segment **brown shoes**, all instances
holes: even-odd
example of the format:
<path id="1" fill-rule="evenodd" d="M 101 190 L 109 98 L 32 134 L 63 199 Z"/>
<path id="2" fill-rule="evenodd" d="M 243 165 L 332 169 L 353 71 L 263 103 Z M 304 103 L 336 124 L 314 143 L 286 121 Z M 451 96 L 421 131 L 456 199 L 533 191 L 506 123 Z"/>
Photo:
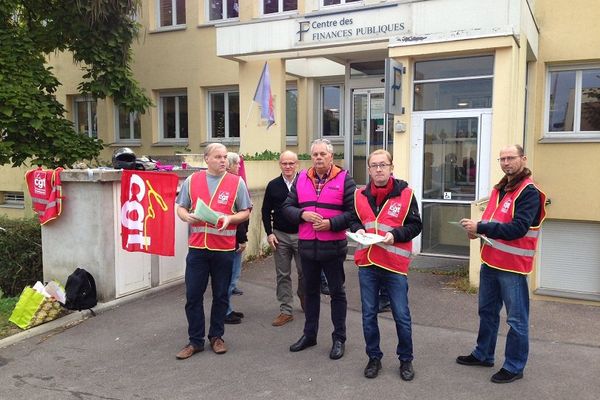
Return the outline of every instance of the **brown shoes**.
<path id="1" fill-rule="evenodd" d="M 273 326 L 277 327 L 282 326 L 291 321 L 293 321 L 294 317 L 293 316 L 288 314 L 281 313 L 273 320 L 272 325 Z"/>
<path id="2" fill-rule="evenodd" d="M 214 337 L 210 338 L 210 344 L 213 351 L 217 354 L 223 354 L 227 352 L 227 349 L 223 340 L 221 337 Z"/>
<path id="3" fill-rule="evenodd" d="M 176 354 L 176 358 L 180 360 L 186 359 L 190 357 L 196 353 L 204 351 L 204 347 L 196 347 L 191 344 L 188 344 Z"/>

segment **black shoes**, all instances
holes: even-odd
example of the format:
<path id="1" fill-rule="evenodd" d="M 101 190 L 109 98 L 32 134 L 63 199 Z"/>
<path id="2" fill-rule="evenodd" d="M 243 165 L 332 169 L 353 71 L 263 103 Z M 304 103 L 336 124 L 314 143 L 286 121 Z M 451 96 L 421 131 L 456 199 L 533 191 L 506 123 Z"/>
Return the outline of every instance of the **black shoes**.
<path id="1" fill-rule="evenodd" d="M 523 373 L 512 373 L 507 370 L 503 368 L 501 368 L 498 372 L 491 377 L 491 382 L 498 383 L 509 383 L 519 379 L 523 378 Z"/>
<path id="2" fill-rule="evenodd" d="M 466 356 L 458 356 L 456 360 L 457 363 L 462 365 L 473 366 L 493 367 L 494 364 L 490 362 L 481 361 L 473 356 L 471 353 L 470 355 Z"/>
<path id="3" fill-rule="evenodd" d="M 298 341 L 290 346 L 290 351 L 293 352 L 298 352 L 303 350 L 309 347 L 314 346 L 318 343 L 317 342 L 315 338 L 309 338 L 304 335 L 298 340 Z"/>
<path id="4" fill-rule="evenodd" d="M 244 318 L 245 317 L 244 313 L 235 311 L 232 311 L 231 314 L 240 318 Z"/>
<path id="5" fill-rule="evenodd" d="M 225 316 L 224 323 L 227 324 L 240 324 L 242 321 L 243 320 L 232 312 Z"/>
<path id="6" fill-rule="evenodd" d="M 335 360 L 340 359 L 344 354 L 345 347 L 344 343 L 339 340 L 334 340 L 333 343 L 331 350 L 329 355 L 330 359 Z"/>
<path id="7" fill-rule="evenodd" d="M 377 377 L 378 373 L 381 369 L 382 365 L 380 360 L 376 358 L 370 358 L 367 365 L 364 370 L 364 376 L 367 378 L 371 379 Z"/>
<path id="8" fill-rule="evenodd" d="M 415 375 L 412 364 L 412 361 L 401 361 L 400 370 L 400 375 L 401 379 L 405 381 L 412 381 Z"/>
<path id="9" fill-rule="evenodd" d="M 243 295 L 244 293 L 244 292 L 236 287 L 232 290 L 232 294 L 235 295 Z"/>

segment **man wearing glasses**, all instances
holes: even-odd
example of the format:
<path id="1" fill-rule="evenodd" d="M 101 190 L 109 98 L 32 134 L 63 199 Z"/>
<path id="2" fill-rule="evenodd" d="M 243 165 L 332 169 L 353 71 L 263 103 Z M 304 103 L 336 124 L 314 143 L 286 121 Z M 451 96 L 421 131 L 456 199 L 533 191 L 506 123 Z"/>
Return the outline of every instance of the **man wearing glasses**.
<path id="1" fill-rule="evenodd" d="M 492 367 L 494 363 L 494 357 L 500 318 L 499 314 L 503 304 L 506 308 L 509 330 L 506 341 L 504 366 L 490 378 L 493 383 L 508 383 L 522 378 L 529 351 L 529 295 L 527 276 L 532 270 L 539 231 L 546 214 L 545 209 L 546 196 L 534 183 L 531 178 L 531 172 L 526 166 L 527 159 L 521 145 L 512 145 L 502 149 L 498 160 L 505 175 L 494 187 L 481 221 L 477 222 L 469 219 L 460 220 L 470 239 L 476 239 L 475 234 L 485 235 L 489 239 L 489 243 L 482 243 L 479 295 L 479 308 L 480 324 L 476 347 L 471 354 L 457 357 L 456 362 L 462 365 Z"/>
<path id="2" fill-rule="evenodd" d="M 359 244 L 354 256 L 358 270 L 361 298 L 363 331 L 366 344 L 366 352 L 369 359 L 363 375 L 368 378 L 375 378 L 382 366 L 381 361 L 383 354 L 380 348 L 380 332 L 378 326 L 379 297 L 380 289 L 387 289 L 398 338 L 396 353 L 400 361 L 400 378 L 407 381 L 414 379 L 411 319 L 408 302 L 408 286 L 407 277 L 412 249 L 412 239 L 422 231 L 422 225 L 417 203 L 412 190 L 405 181 L 392 177 L 393 166 L 391 154 L 385 150 L 376 150 L 369 155 L 367 162 L 369 170 L 370 182 L 366 187 L 355 191 L 355 217 L 351 223 L 351 230 L 360 235 L 375 234 L 384 237 L 383 241 L 369 246 Z"/>
<path id="3" fill-rule="evenodd" d="M 345 277 L 343 264 L 347 253 L 347 242 L 345 231 L 349 225 L 353 210 L 353 194 L 356 187 L 355 182 L 346 170 L 334 165 L 333 145 L 326 139 L 316 139 L 311 146 L 311 158 L 314 166 L 300 172 L 283 206 L 283 213 L 290 222 L 299 225 L 299 251 L 303 270 L 305 297 L 305 322 L 303 335 L 297 342 L 290 346 L 290 351 L 297 352 L 317 344 L 317 337 L 320 309 L 321 270 L 325 273 L 329 286 L 331 302 L 331 317 L 334 327 L 332 335 L 333 344 L 329 356 L 333 360 L 340 359 L 344 354 L 344 344 L 346 340 L 346 325 L 347 301 L 344 287 Z"/>
<path id="4" fill-rule="evenodd" d="M 280 314 L 273 320 L 272 325 L 277 327 L 282 326 L 293 320 L 292 262 L 294 258 L 298 275 L 298 283 L 297 292 L 300 302 L 301 308 L 304 309 L 304 298 L 302 269 L 298 252 L 298 225 L 288 222 L 282 214 L 282 206 L 295 179 L 298 161 L 297 155 L 290 151 L 284 151 L 279 157 L 279 165 L 282 172 L 280 176 L 270 181 L 266 187 L 264 201 L 261 209 L 263 225 L 267 236 L 267 240 L 274 252 L 274 257 L 276 272 L 276 293 L 277 299 L 280 304 Z"/>

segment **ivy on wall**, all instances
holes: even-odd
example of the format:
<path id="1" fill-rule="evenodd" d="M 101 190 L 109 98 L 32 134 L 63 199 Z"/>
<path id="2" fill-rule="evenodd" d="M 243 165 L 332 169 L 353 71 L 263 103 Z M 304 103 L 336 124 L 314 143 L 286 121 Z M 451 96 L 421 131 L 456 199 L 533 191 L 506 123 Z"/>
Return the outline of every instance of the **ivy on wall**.
<path id="1" fill-rule="evenodd" d="M 77 161 L 96 158 L 103 147 L 102 141 L 75 132 L 72 121 L 65 119 L 65 108 L 56 100 L 55 93 L 60 84 L 54 75 L 51 67 L 45 64 L 45 55 L 55 52 L 69 51 L 83 72 L 83 81 L 77 86 L 81 94 L 88 94 L 97 99 L 112 97 L 116 104 L 128 111 L 144 112 L 152 103 L 134 79 L 131 69 L 131 44 L 138 34 L 139 25 L 133 18 L 139 6 L 139 0 L 1 0 L 0 8 L 0 165 L 10 163 L 14 166 L 20 166 L 30 159 L 32 164 L 41 164 L 51 167 L 70 165 Z"/>

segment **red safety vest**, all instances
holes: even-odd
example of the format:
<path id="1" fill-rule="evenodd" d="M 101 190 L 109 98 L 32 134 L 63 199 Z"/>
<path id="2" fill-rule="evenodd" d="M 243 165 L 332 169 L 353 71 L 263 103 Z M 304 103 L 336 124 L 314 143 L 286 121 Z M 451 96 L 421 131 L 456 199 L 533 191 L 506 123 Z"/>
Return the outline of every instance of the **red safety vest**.
<path id="1" fill-rule="evenodd" d="M 355 190 L 355 204 L 356 212 L 367 233 L 373 233 L 383 236 L 395 228 L 403 226 L 413 197 L 413 190 L 407 187 L 401 192 L 400 196 L 389 198 L 384 204 L 379 213 L 376 217 L 364 193 L 364 188 Z M 412 241 L 407 242 L 400 242 L 389 245 L 379 243 L 368 246 L 358 245 L 354 255 L 356 266 L 367 266 L 373 264 L 390 271 L 407 275 L 412 251 Z"/>
<path id="2" fill-rule="evenodd" d="M 59 217 L 62 210 L 62 191 L 60 175 L 62 168 L 58 168 L 54 170 L 45 170 L 40 167 L 36 168 L 38 169 L 27 171 L 25 177 L 29 192 L 32 198 L 32 205 L 34 210 L 37 214 L 42 225 Z"/>
<path id="3" fill-rule="evenodd" d="M 482 217 L 482 222 L 488 222 L 509 223 L 514 219 L 515 203 L 522 192 L 528 185 L 532 185 L 539 191 L 541 207 L 538 226 L 531 226 L 525 236 L 514 240 L 490 239 L 492 246 L 484 243 L 481 249 L 481 258 L 483 262 L 491 267 L 512 272 L 523 274 L 529 274 L 533 269 L 535 252 L 537 245 L 540 228 L 546 214 L 545 206 L 546 196 L 534 183 L 530 178 L 522 180 L 520 186 L 516 190 L 506 193 L 499 203 L 499 190 L 493 189 L 487 206 Z"/>
<path id="4" fill-rule="evenodd" d="M 234 215 L 234 206 L 240 181 L 240 177 L 229 173 L 225 173 L 218 184 L 212 196 L 210 194 L 207 182 L 206 171 L 201 171 L 193 174 L 190 180 L 189 192 L 192 206 L 195 207 L 197 199 L 202 199 L 210 208 L 218 213 L 229 215 Z M 188 243 L 189 247 L 203 249 L 207 249 L 217 251 L 231 251 L 236 249 L 236 231 L 237 225 L 233 224 L 229 224 L 225 230 L 219 231 L 216 226 L 206 222 L 202 222 L 195 224 L 191 224 Z"/>
<path id="5" fill-rule="evenodd" d="M 303 170 L 299 174 L 296 185 L 299 208 L 308 211 L 312 211 L 321 215 L 325 220 L 342 214 L 344 205 L 343 202 L 344 198 L 345 178 L 347 174 L 347 170 L 342 170 L 333 178 L 325 183 L 318 197 L 312 179 L 307 175 L 307 171 Z M 333 232 L 335 231 L 314 231 L 313 224 L 302 220 L 299 226 L 299 240 L 318 240 L 323 241 L 346 240 L 345 231 Z"/>

